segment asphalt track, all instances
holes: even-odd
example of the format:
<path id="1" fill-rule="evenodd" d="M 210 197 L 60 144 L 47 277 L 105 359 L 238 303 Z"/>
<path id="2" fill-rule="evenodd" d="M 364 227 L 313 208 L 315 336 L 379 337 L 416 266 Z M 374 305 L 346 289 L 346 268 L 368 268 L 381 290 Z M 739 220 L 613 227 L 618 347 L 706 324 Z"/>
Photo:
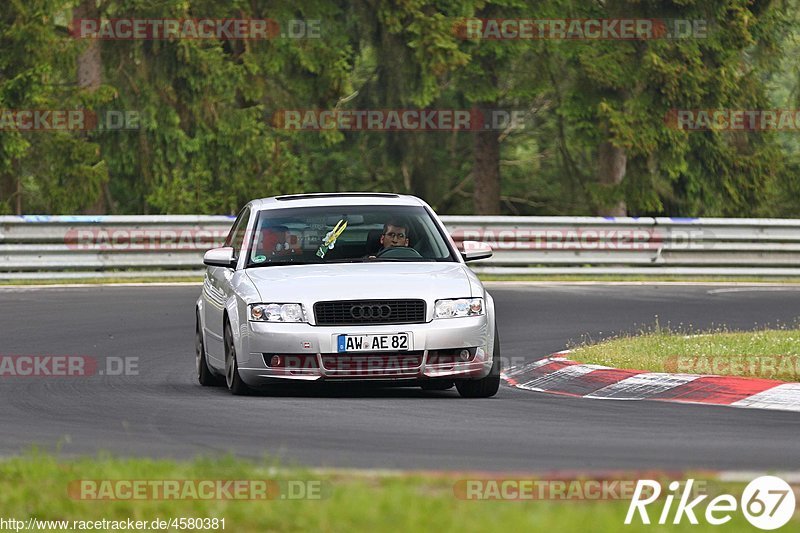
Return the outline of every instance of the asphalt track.
<path id="1" fill-rule="evenodd" d="M 0 355 L 48 354 L 138 358 L 138 375 L 73 378 L 0 377 L 0 455 L 18 454 L 34 445 L 69 456 L 109 451 L 118 455 L 186 458 L 230 453 L 249 458 L 278 457 L 285 464 L 337 467 L 543 471 L 555 469 L 800 469 L 800 417 L 797 413 L 649 402 L 595 401 L 516 390 L 504 385 L 495 399 L 461 400 L 455 391 L 425 393 L 418 389 L 291 389 L 254 397 L 232 397 L 224 389 L 202 388 L 195 381 L 193 351 L 193 304 L 200 287 L 95 287 L 36 290 L 24 288 L 0 288 Z M 731 328 L 747 329 L 762 325 L 792 324 L 800 314 L 800 287 L 640 286 L 583 285 L 489 286 L 497 302 L 503 356 L 521 361 L 539 358 L 584 338 L 598 339 L 654 323 L 702 327 L 724 324 Z"/>

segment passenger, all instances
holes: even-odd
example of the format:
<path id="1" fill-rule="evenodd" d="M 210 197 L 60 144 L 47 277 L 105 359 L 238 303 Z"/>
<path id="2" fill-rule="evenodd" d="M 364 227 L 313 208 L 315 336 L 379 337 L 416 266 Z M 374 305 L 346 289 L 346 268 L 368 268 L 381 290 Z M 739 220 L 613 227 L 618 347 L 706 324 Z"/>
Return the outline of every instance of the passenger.
<path id="1" fill-rule="evenodd" d="M 262 246 L 263 252 L 266 256 L 279 256 L 295 254 L 300 252 L 297 245 L 297 240 L 296 236 L 288 234 L 289 230 L 286 226 L 273 226 L 263 228 Z"/>

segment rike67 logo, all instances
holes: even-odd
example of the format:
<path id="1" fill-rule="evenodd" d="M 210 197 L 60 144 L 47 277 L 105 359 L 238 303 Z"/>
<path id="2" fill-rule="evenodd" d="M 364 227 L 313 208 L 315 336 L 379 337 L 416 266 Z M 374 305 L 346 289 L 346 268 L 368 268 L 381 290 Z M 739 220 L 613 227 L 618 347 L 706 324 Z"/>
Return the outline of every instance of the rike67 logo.
<path id="1" fill-rule="evenodd" d="M 664 504 L 656 523 L 663 525 L 668 523 L 679 524 L 685 519 L 692 524 L 699 524 L 698 516 L 704 518 L 707 523 L 713 525 L 721 525 L 731 521 L 733 513 L 741 511 L 749 523 L 762 530 L 775 530 L 785 525 L 793 516 L 796 504 L 795 495 L 790 485 L 781 478 L 773 476 L 761 476 L 751 481 L 745 488 L 739 501 L 731 494 L 720 494 L 704 504 L 709 495 L 700 495 L 691 500 L 694 480 L 688 478 L 680 494 L 681 483 L 677 481 L 670 482 Z M 644 525 L 652 523 L 647 507 L 657 501 L 662 492 L 661 484 L 654 480 L 638 480 L 624 523 L 631 524 L 637 514 Z M 677 495 L 678 499 L 677 506 L 672 510 Z M 705 511 L 700 513 L 704 505 Z"/>

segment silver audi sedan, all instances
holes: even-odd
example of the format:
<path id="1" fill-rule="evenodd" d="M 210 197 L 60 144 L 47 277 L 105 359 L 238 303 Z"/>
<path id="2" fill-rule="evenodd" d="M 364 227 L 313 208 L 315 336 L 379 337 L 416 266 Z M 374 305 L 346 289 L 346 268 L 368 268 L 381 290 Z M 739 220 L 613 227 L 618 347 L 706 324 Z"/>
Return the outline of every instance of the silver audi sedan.
<path id="1" fill-rule="evenodd" d="M 234 395 L 277 382 L 325 381 L 375 381 L 442 391 L 455 386 L 462 397 L 491 397 L 498 392 L 501 368 L 493 299 L 465 262 L 490 257 L 492 249 L 482 243 L 465 241 L 460 251 L 433 210 L 417 197 L 384 193 L 294 194 L 251 201 L 241 210 L 222 248 L 210 249 L 203 258 L 207 266 L 202 293 L 196 304 L 196 366 L 199 382 L 205 386 L 225 384 Z"/>

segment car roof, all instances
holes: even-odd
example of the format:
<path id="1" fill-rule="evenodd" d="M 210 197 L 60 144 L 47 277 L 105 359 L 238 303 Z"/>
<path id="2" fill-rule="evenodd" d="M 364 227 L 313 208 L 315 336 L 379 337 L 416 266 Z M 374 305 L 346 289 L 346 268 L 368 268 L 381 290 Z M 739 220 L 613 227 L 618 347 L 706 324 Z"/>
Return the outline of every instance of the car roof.
<path id="1" fill-rule="evenodd" d="M 422 206 L 426 205 L 422 200 L 414 196 L 389 193 L 344 192 L 340 193 L 316 193 L 285 195 L 254 200 L 250 204 L 254 210 L 279 209 L 294 207 L 348 206 L 357 205 L 404 206 Z"/>

